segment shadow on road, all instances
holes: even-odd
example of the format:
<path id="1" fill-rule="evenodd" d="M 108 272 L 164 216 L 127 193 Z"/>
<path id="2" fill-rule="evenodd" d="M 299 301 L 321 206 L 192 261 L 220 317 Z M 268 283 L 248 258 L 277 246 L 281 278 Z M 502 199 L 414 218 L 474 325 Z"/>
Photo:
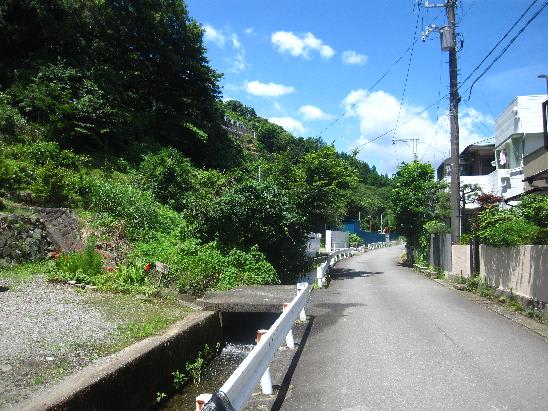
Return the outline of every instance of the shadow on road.
<path id="1" fill-rule="evenodd" d="M 271 409 L 273 411 L 280 410 L 283 403 L 285 399 L 294 373 L 311 330 L 314 320 L 314 316 L 308 316 L 308 324 L 298 345 L 297 351 L 294 356 L 291 362 L 280 387 L 275 401 Z"/>
<path id="2" fill-rule="evenodd" d="M 376 271 L 372 272 L 368 271 L 356 270 L 345 268 L 337 268 L 332 271 L 331 277 L 332 281 L 343 280 L 347 279 L 360 278 L 364 278 L 384 274 L 384 272 L 380 272 Z"/>

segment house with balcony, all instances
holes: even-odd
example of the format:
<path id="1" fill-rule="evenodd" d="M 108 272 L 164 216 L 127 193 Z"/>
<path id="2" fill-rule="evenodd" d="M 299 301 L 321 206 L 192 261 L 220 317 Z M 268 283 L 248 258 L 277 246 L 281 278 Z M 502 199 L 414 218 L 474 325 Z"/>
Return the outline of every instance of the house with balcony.
<path id="1" fill-rule="evenodd" d="M 496 119 L 495 128 L 495 140 L 496 170 L 492 174 L 490 192 L 504 197 L 505 201 L 518 200 L 523 193 L 531 191 L 533 182 L 546 179 L 546 169 L 547 155 L 545 147 L 545 138 L 543 130 L 543 103 L 548 99 L 546 95 L 517 96 Z"/>
<path id="2" fill-rule="evenodd" d="M 492 185 L 490 174 L 496 170 L 495 163 L 495 144 L 474 144 L 466 147 L 460 154 L 460 181 L 461 189 L 466 185 L 472 186 L 476 185 L 479 186 L 482 192 L 490 192 Z M 448 158 L 438 167 L 437 172 L 438 180 L 443 180 L 450 184 L 450 158 Z M 478 204 L 471 202 L 465 204 L 465 210 L 470 209 L 477 208 Z"/>
<path id="3" fill-rule="evenodd" d="M 461 186 L 477 184 L 481 187 L 482 192 L 495 194 L 504 198 L 506 202 L 518 200 L 524 192 L 534 192 L 545 191 L 548 187 L 547 181 L 548 175 L 548 137 L 544 133 L 546 118 L 547 95 L 517 96 L 497 118 L 495 124 L 495 144 L 481 145 L 470 145 L 461 152 L 460 157 Z M 438 168 L 437 173 L 438 179 L 450 182 L 450 159 L 446 159 Z M 477 204 L 465 204 L 465 210 L 476 208 Z"/>

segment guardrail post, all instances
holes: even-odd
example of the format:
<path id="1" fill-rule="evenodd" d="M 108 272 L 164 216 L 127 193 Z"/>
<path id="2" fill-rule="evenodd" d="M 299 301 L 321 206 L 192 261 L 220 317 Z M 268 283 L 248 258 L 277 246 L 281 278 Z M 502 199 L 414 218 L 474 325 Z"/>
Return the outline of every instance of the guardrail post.
<path id="1" fill-rule="evenodd" d="M 212 395 L 213 394 L 200 394 L 200 395 L 196 397 L 196 411 L 202 411 L 203 408 L 206 403 L 211 399 Z"/>
<path id="2" fill-rule="evenodd" d="M 294 349 L 295 347 L 293 333 L 291 328 L 286 336 L 286 344 L 289 349 Z M 289 305 L 288 303 L 284 303 L 283 306 L 283 310 L 284 312 Z"/>
<path id="3" fill-rule="evenodd" d="M 261 387 L 262 391 L 263 394 L 268 395 L 272 395 L 273 393 L 272 381 L 271 379 L 270 370 L 268 366 L 266 370 L 260 380 Z M 267 330 L 262 329 L 257 331 L 256 336 L 256 343 L 258 344 L 262 336 L 268 332 L 268 330 Z"/>
<path id="4" fill-rule="evenodd" d="M 316 278 L 318 283 L 318 287 L 323 288 L 323 278 L 324 276 L 322 264 L 316 268 Z"/>
<path id="5" fill-rule="evenodd" d="M 305 320 L 306 322 L 307 318 L 304 307 L 303 308 L 300 313 L 299 319 L 304 322 Z M 305 288 L 305 287 L 309 285 L 306 283 L 297 283 L 297 290 L 298 292 Z"/>

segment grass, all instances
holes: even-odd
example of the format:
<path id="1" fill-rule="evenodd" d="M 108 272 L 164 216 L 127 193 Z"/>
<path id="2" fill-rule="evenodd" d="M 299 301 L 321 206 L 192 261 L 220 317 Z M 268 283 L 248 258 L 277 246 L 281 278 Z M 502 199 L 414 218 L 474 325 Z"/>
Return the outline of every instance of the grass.
<path id="1" fill-rule="evenodd" d="M 526 307 L 523 303 L 511 290 L 509 295 L 501 294 L 501 290 L 496 290 L 486 281 L 482 281 L 478 274 L 471 277 L 464 277 L 462 276 L 452 277 L 450 281 L 457 284 L 463 284 L 466 286 L 466 290 L 494 302 L 502 305 L 515 312 L 523 314 L 539 322 L 544 324 L 548 323 L 548 316 L 541 310 Z"/>
<path id="2" fill-rule="evenodd" d="M 152 335 L 154 335 L 165 329 L 176 321 L 179 317 L 167 317 L 157 314 L 159 315 L 152 315 L 142 321 L 133 321 L 122 324 L 118 327 L 118 331 L 123 341 L 133 341 L 143 339 Z"/>
<path id="3" fill-rule="evenodd" d="M 85 298 L 87 302 L 95 306 L 108 319 L 117 321 L 117 335 L 114 341 L 102 347 L 100 351 L 101 355 L 106 355 L 120 350 L 138 341 L 153 335 L 159 334 L 169 326 L 185 317 L 192 310 L 177 301 L 174 295 L 169 295 L 161 297 L 149 297 L 127 294 L 115 294 L 91 292 L 86 292 Z"/>
<path id="4" fill-rule="evenodd" d="M 18 264 L 11 267 L 1 268 L 0 271 L 0 278 L 4 279 L 8 279 L 22 281 L 30 279 L 34 277 L 39 274 L 46 272 L 49 264 L 47 261 L 43 261 L 39 262 L 34 262 Z"/>
<path id="5" fill-rule="evenodd" d="M 25 216 L 30 216 L 33 214 L 29 207 L 16 202 L 9 199 L 3 198 L 2 202 L 4 206 L 0 211 L 0 212 L 8 214 L 15 214 Z"/>

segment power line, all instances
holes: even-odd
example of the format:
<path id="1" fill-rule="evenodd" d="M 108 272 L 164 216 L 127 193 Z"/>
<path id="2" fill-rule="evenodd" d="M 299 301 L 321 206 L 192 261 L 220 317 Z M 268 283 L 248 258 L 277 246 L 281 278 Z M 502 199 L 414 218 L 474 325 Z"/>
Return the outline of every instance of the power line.
<path id="1" fill-rule="evenodd" d="M 386 77 L 393 69 L 407 54 L 409 52 L 413 50 L 415 45 L 419 40 L 418 38 L 415 38 L 414 42 L 410 45 L 407 48 L 381 76 L 376 80 L 372 86 L 367 89 L 367 93 L 371 93 Z M 349 108 L 345 109 L 341 115 L 340 115 L 320 131 L 317 138 L 321 138 L 324 132 L 330 128 L 339 121 L 350 111 L 354 109 L 358 102 L 356 101 L 349 106 Z M 440 17 L 442 13 L 440 13 L 429 23 L 432 24 Z"/>
<path id="2" fill-rule="evenodd" d="M 502 42 L 510 33 L 523 18 L 538 0 L 534 0 L 514 23 L 506 32 L 502 37 L 481 61 L 472 71 L 461 83 L 460 87 L 469 80 L 472 76 L 489 57 Z"/>
<path id="3" fill-rule="evenodd" d="M 401 114 L 401 112 L 406 93 L 410 70 L 413 57 L 414 53 L 414 47 L 417 42 L 417 34 L 418 26 L 420 15 L 420 7 L 418 6 L 416 23 L 415 24 L 415 28 L 413 40 L 413 45 L 410 53 L 403 89 L 396 121 L 396 125 L 395 129 L 397 130 Z M 396 136 L 394 131 L 394 135 L 392 139 L 394 145 L 394 139 Z"/>
<path id="4" fill-rule="evenodd" d="M 484 135 L 488 135 L 492 134 L 491 128 L 487 125 L 479 118 L 477 118 L 477 120 L 480 124 L 484 126 L 483 133 L 484 131 Z M 467 100 L 462 100 L 462 101 L 469 109 L 474 110 L 468 103 Z"/>
<path id="5" fill-rule="evenodd" d="M 517 38 L 525 29 L 543 10 L 548 4 L 548 0 L 541 6 L 541 7 L 526 23 L 510 41 L 501 52 L 479 76 L 474 81 L 471 86 L 467 88 L 464 92 L 470 90 L 470 94 L 474 85 L 494 64 L 506 51 Z M 400 127 L 421 115 L 442 100 L 448 98 L 449 92 L 443 96 L 434 101 L 434 102 L 418 113 L 398 125 Z M 380 134 L 355 148 L 358 149 L 379 139 L 395 131 L 398 128 L 393 128 L 381 134 Z M 471 78 L 474 72 L 477 71 L 477 66 L 459 86 L 459 88 L 462 87 L 464 82 Z M 479 68 L 488 56 L 478 65 Z M 518 18 L 519 23 L 522 17 Z M 533 5 L 537 0 L 534 0 Z"/>
<path id="6" fill-rule="evenodd" d="M 541 6 L 541 7 L 525 24 L 518 32 L 503 49 L 493 60 L 486 68 L 473 82 L 470 87 L 468 87 L 465 91 L 469 91 L 468 99 L 470 99 L 473 87 L 490 69 L 505 53 L 514 42 L 528 26 L 531 22 L 535 20 L 537 16 L 541 13 L 548 4 L 548 0 Z"/>

